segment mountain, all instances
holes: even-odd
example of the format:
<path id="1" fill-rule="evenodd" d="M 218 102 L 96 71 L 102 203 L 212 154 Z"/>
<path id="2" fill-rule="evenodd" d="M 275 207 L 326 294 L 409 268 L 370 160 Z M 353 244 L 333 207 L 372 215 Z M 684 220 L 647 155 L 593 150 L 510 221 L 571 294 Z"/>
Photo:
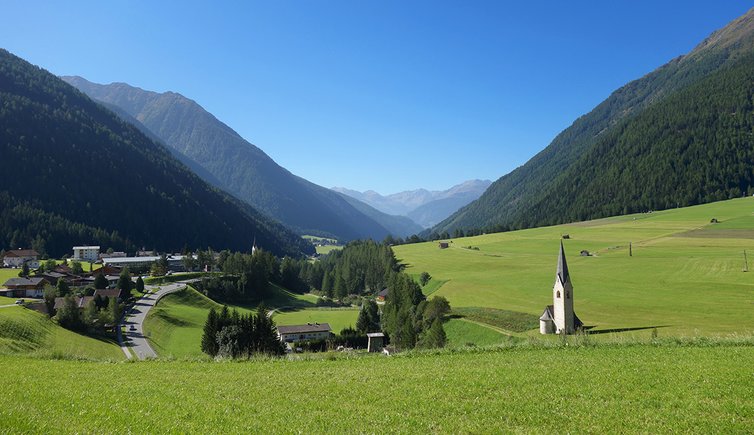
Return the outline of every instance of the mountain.
<path id="1" fill-rule="evenodd" d="M 358 210 L 339 195 L 293 174 L 280 166 L 261 150 L 247 141 L 192 100 L 174 92 L 156 93 L 120 83 L 105 85 L 92 83 L 80 77 L 61 77 L 97 101 L 117 106 L 172 148 L 212 175 L 208 182 L 219 181 L 218 186 L 299 232 L 334 237 L 343 240 L 366 238 L 381 240 L 390 232 L 379 223 Z"/>
<path id="2" fill-rule="evenodd" d="M 617 214 L 690 205 L 752 193 L 752 105 L 750 73 L 754 54 L 754 9 L 702 42 L 691 52 L 616 90 L 604 101 L 557 136 L 552 143 L 525 164 L 494 182 L 482 196 L 433 228 L 438 233 L 460 229 L 499 229 L 521 228 L 597 218 Z"/>
<path id="3" fill-rule="evenodd" d="M 469 180 L 443 191 L 432 191 L 421 189 L 406 191 L 384 196 L 372 190 L 361 192 L 340 187 L 333 187 L 332 190 L 359 200 L 386 214 L 406 216 L 415 222 L 426 228 L 434 225 L 446 218 L 456 211 L 479 197 L 492 182 L 488 180 Z"/>
<path id="4" fill-rule="evenodd" d="M 403 238 L 412 235 L 418 234 L 422 232 L 424 228 L 408 217 L 395 215 L 391 215 L 382 212 L 370 206 L 363 202 L 349 196 L 345 194 L 341 194 L 344 199 L 355 208 L 380 224 L 388 230 L 394 236 Z"/>
<path id="5" fill-rule="evenodd" d="M 142 246 L 167 251 L 179 251 L 182 247 L 248 250 L 255 236 L 258 244 L 279 255 L 299 255 L 313 251 L 312 247 L 295 234 L 240 201 L 208 185 L 170 155 L 167 149 L 151 140 L 141 132 L 57 77 L 5 51 L 0 51 L 0 159 L 4 164 L 4 181 L 0 187 L 0 246 L 13 248 L 30 246 L 54 256 L 70 253 L 71 246 L 78 244 L 97 244 L 119 250 L 132 250 Z"/>

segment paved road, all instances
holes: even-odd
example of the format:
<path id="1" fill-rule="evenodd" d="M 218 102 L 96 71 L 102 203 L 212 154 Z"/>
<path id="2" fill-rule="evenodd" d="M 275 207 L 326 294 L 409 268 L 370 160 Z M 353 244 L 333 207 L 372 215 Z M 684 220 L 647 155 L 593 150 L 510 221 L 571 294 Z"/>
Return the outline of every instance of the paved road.
<path id="1" fill-rule="evenodd" d="M 157 358 L 157 353 L 153 350 L 143 332 L 143 323 L 149 311 L 157 302 L 162 297 L 168 294 L 181 290 L 186 287 L 186 282 L 177 282 L 158 286 L 146 286 L 144 288 L 152 292 L 139 299 L 124 317 L 121 324 L 126 326 L 125 338 L 130 340 L 130 348 L 137 357 L 142 360 L 148 358 Z M 119 336 L 121 347 L 124 348 L 124 344 Z M 130 353 L 125 354 L 130 358 Z"/>

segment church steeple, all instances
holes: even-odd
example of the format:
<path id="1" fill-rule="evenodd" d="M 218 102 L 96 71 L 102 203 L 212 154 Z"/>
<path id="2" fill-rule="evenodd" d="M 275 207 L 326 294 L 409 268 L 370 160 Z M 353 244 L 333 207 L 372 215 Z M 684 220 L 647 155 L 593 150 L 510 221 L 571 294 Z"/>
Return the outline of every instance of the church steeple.
<path id="1" fill-rule="evenodd" d="M 556 273 L 562 283 L 564 284 L 570 280 L 570 278 L 567 264 L 562 240 L 561 240 Z"/>

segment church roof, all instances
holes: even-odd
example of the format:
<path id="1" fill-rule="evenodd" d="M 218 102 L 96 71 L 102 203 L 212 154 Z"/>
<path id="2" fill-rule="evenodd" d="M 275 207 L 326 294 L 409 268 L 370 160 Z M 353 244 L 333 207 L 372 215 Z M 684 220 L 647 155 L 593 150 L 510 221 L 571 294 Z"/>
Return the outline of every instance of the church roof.
<path id="1" fill-rule="evenodd" d="M 549 305 L 547 306 L 546 306 L 544 311 L 540 318 L 540 320 L 545 321 L 554 321 L 554 310 L 553 305 Z"/>
<path id="2" fill-rule="evenodd" d="M 561 241 L 559 255 L 558 259 L 557 270 L 556 274 L 560 279 L 563 284 L 564 284 L 570 280 L 568 268 L 564 251 L 564 248 L 562 240 Z"/>

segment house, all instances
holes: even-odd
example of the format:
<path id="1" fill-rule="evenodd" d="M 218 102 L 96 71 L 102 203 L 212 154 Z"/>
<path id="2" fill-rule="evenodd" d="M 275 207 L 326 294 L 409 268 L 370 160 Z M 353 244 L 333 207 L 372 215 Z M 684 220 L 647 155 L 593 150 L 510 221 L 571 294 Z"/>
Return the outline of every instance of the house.
<path id="1" fill-rule="evenodd" d="M 52 285 L 56 285 L 58 281 L 59 280 L 64 278 L 68 275 L 65 274 L 52 271 L 48 272 L 44 272 L 40 274 L 38 272 L 36 276 L 42 277 L 48 280 Z"/>
<path id="2" fill-rule="evenodd" d="M 553 289 L 553 305 L 546 306 L 544 311 L 540 318 L 540 334 L 572 334 L 583 327 L 583 324 L 574 311 L 573 304 L 574 295 L 570 275 L 568 269 L 562 240 L 561 240 L 555 283 Z"/>
<path id="3" fill-rule="evenodd" d="M 89 302 L 94 300 L 94 296 L 85 296 L 81 297 L 75 296 L 74 300 L 78 309 L 83 310 L 87 306 Z M 54 310 L 60 310 L 64 305 L 65 301 L 65 297 L 56 297 L 55 299 Z"/>
<path id="4" fill-rule="evenodd" d="M 79 261 L 85 261 L 94 262 L 99 259 L 100 251 L 100 246 L 73 246 L 73 259 Z"/>
<path id="5" fill-rule="evenodd" d="M 300 341 L 319 340 L 330 338 L 332 334 L 330 325 L 327 323 L 308 323 L 304 325 L 277 326 L 279 340 L 283 342 L 291 343 Z"/>
<path id="6" fill-rule="evenodd" d="M 34 269 L 39 268 L 39 255 L 34 249 L 18 249 L 16 250 L 11 250 L 6 252 L 3 258 L 3 266 L 8 267 L 21 268 L 25 262 L 30 269 Z"/>
<path id="7" fill-rule="evenodd" d="M 6 281 L 3 286 L 9 290 L 5 293 L 10 297 L 27 297 L 38 298 L 43 296 L 44 287 L 50 283 L 45 277 L 20 277 L 18 278 L 12 278 Z"/>
<path id="8" fill-rule="evenodd" d="M 121 293 L 121 289 L 96 289 L 94 293 L 93 298 L 99 296 L 103 298 L 116 298 L 116 301 L 120 302 L 122 297 Z"/>
<path id="9" fill-rule="evenodd" d="M 449 247 L 449 243 L 447 242 L 439 242 L 438 247 L 441 249 L 447 249 Z"/>
<path id="10" fill-rule="evenodd" d="M 384 289 L 378 293 L 376 298 L 378 302 L 383 302 L 386 300 L 388 293 L 388 288 L 386 288 Z"/>

